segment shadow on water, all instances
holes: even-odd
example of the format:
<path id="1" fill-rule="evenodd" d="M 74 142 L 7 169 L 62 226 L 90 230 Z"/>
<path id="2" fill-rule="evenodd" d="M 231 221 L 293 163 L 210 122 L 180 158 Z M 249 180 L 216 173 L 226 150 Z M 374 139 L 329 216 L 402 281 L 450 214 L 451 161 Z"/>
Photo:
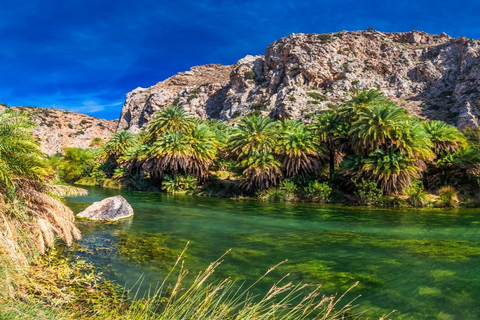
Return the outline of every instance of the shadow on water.
<path id="1" fill-rule="evenodd" d="M 233 248 L 216 273 L 218 278 L 228 277 L 253 282 L 269 268 L 283 260 L 289 259 L 265 278 L 258 289 L 260 293 L 288 272 L 292 281 L 322 284 L 325 294 L 342 293 L 358 280 L 361 284 L 352 292 L 351 299 L 360 294 L 359 308 L 366 309 L 369 316 L 377 317 L 394 309 L 398 310 L 392 317 L 398 319 L 474 319 L 480 317 L 480 305 L 477 301 L 480 291 L 480 211 L 471 209 L 453 210 L 392 210 L 330 206 L 300 203 L 269 203 L 252 200 L 234 200 L 151 193 L 90 188 L 88 196 L 67 199 L 67 204 L 77 213 L 93 202 L 121 193 L 134 207 L 135 216 L 131 219 L 109 224 L 80 220 L 76 223 L 84 235 L 76 254 L 88 258 L 101 268 L 107 277 L 122 284 L 133 285 L 141 276 L 145 276 L 145 286 L 161 282 L 186 244 L 190 243 L 186 258 L 186 265 L 192 275 L 205 268 L 229 249 Z"/>

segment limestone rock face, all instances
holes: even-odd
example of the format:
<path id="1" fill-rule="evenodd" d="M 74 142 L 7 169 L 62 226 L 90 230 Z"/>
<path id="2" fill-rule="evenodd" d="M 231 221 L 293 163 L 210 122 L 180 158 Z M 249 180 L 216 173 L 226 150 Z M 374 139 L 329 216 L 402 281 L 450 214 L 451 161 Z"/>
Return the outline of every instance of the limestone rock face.
<path id="1" fill-rule="evenodd" d="M 126 199 L 119 195 L 107 198 L 101 201 L 95 202 L 77 215 L 77 217 L 89 219 L 93 220 L 112 221 L 128 218 L 134 215 L 133 209 Z"/>
<path id="2" fill-rule="evenodd" d="M 210 65 L 194 67 L 189 71 L 178 74 L 147 89 L 138 88 L 128 93 L 117 130 L 125 129 L 134 132 L 145 129 L 153 113 L 170 104 L 180 105 L 200 118 L 216 118 L 227 121 L 253 113 L 260 113 L 278 118 L 297 118 L 309 121 L 322 110 L 331 109 L 349 99 L 350 94 L 356 89 L 377 88 L 414 115 L 426 118 L 442 120 L 460 127 L 477 126 L 480 113 L 480 45 L 478 40 L 462 38 L 452 38 L 445 34 L 434 35 L 419 31 L 400 33 L 385 33 L 374 31 L 342 32 L 327 34 L 294 34 L 276 41 L 266 48 L 265 56 L 247 56 L 232 66 Z"/>
<path id="3" fill-rule="evenodd" d="M 78 113 L 62 110 L 33 107 L 12 107 L 11 109 L 28 113 L 33 121 L 37 124 L 33 132 L 34 137 L 40 142 L 40 147 L 41 151 L 50 156 L 61 152 L 64 147 L 74 147 L 87 148 L 91 146 L 93 139 L 98 138 L 105 142 L 109 141 L 110 136 L 115 132 L 117 124 L 113 121 L 101 119 Z"/>

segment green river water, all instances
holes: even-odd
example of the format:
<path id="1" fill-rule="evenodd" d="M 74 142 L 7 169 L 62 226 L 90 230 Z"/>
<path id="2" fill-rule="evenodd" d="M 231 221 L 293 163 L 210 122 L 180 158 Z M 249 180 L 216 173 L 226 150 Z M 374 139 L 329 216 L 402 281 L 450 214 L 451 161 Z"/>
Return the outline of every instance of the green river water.
<path id="1" fill-rule="evenodd" d="M 234 200 L 154 193 L 89 188 L 89 196 L 67 198 L 67 204 L 77 213 L 95 201 L 118 194 L 123 195 L 134 208 L 135 216 L 131 219 L 109 224 L 79 220 L 77 224 L 84 236 L 76 250 L 76 254 L 91 261 L 101 269 L 108 278 L 128 287 L 133 285 L 143 274 L 145 278 L 142 290 L 149 284 L 155 284 L 162 280 L 184 247 L 189 242 L 185 263 L 192 276 L 231 248 L 215 275 L 220 278 L 230 277 L 251 283 L 264 274 L 266 270 L 284 260 L 289 259 L 265 278 L 257 288 L 259 295 L 285 274 L 290 273 L 290 281 L 322 284 L 325 294 L 342 293 L 357 281 L 361 282 L 345 300 L 361 295 L 354 303 L 370 317 L 375 318 L 396 309 L 389 319 L 480 319 L 480 209 L 436 210 L 399 209 L 395 210 L 382 210 L 297 203 L 269 203 L 253 200 Z"/>

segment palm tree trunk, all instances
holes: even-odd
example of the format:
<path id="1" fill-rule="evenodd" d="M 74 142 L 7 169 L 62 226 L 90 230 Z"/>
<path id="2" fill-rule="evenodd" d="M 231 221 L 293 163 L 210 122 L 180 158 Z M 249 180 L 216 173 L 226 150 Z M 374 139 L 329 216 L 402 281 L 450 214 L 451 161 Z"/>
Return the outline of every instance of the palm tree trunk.
<path id="1" fill-rule="evenodd" d="M 335 163 L 335 152 L 333 144 L 330 143 L 328 148 L 329 150 L 329 177 L 330 181 L 332 181 L 334 176 L 334 172 L 335 168 L 334 169 Z"/>

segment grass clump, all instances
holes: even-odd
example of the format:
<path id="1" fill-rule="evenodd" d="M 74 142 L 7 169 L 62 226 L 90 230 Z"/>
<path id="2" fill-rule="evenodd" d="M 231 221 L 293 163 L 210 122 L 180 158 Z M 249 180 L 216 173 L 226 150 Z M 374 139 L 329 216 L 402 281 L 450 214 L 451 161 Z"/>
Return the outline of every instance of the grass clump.
<path id="1" fill-rule="evenodd" d="M 451 208 L 456 207 L 459 200 L 458 199 L 458 195 L 455 189 L 451 186 L 443 186 L 445 187 L 441 187 L 438 191 L 439 199 L 436 204 L 441 207 L 446 207 Z"/>
<path id="2" fill-rule="evenodd" d="M 285 319 L 344 319 L 348 317 L 357 318 L 352 311 L 352 302 L 340 308 L 339 303 L 356 284 L 339 297 L 322 295 L 320 292 L 321 286 L 297 285 L 287 281 L 287 275 L 277 282 L 262 296 L 254 296 L 251 292 L 252 288 L 256 285 L 278 266 L 271 268 L 259 279 L 250 285 L 238 285 L 233 279 L 214 280 L 210 279 L 220 264 L 223 257 L 212 263 L 203 271 L 199 273 L 188 287 L 183 288 L 183 283 L 187 282 L 188 271 L 184 267 L 183 257 L 184 251 L 177 260 L 174 267 L 152 296 L 133 302 L 125 312 L 121 313 L 116 310 L 104 315 L 106 318 L 139 319 L 207 319 L 211 320 L 232 319 L 247 319 L 251 320 L 270 319 L 280 320 Z M 169 284 L 170 278 L 178 268 L 178 273 L 174 282 Z"/>

